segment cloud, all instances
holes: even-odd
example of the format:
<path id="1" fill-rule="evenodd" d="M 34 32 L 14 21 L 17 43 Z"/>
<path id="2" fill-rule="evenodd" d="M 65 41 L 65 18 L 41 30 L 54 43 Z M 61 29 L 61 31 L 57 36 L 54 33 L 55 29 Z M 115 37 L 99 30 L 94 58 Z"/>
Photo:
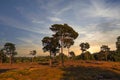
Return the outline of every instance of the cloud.
<path id="1" fill-rule="evenodd" d="M 49 20 L 53 22 L 58 22 L 63 21 L 59 18 L 55 17 L 48 17 Z"/>
<path id="2" fill-rule="evenodd" d="M 113 21 L 101 23 L 95 26 L 97 26 L 99 30 L 99 31 L 103 32 L 107 32 L 110 31 L 110 32 L 115 30 L 119 30 L 120 28 L 120 24 L 119 26 L 120 20 L 115 21 L 117 20 L 115 20 Z"/>
<path id="3" fill-rule="evenodd" d="M 73 6 L 69 5 L 67 6 L 66 6 L 56 12 L 52 12 L 55 16 L 59 16 L 64 14 L 66 12 L 72 9 L 72 7 Z"/>
<path id="4" fill-rule="evenodd" d="M 115 49 L 115 45 L 116 37 L 119 36 L 120 32 L 119 33 L 120 26 L 119 28 L 120 13 L 119 15 L 120 11 L 119 5 L 114 5 L 117 3 L 107 2 L 105 1 L 107 0 L 94 0 L 96 1 L 90 0 L 89 1 L 81 0 L 83 1 L 77 0 L 76 1 L 66 4 L 64 7 L 60 8 L 57 11 L 55 8 L 59 7 L 55 5 L 52 5 L 52 7 L 47 7 L 47 10 L 52 12 L 55 17 L 62 19 L 62 22 L 66 22 L 72 26 L 78 33 L 79 31 L 79 36 L 77 40 L 75 40 L 75 46 L 79 46 L 77 45 L 81 43 L 79 42 L 88 42 L 96 49 L 95 47 L 97 47 L 97 50 L 99 50 L 99 47 L 103 44 L 109 45 L 112 49 Z M 92 48 L 91 50 L 93 50 Z"/>
<path id="5" fill-rule="evenodd" d="M 47 25 L 38 25 L 34 24 L 36 25 L 32 24 L 28 24 L 13 18 L 4 16 L 0 16 L 0 20 L 1 24 L 6 25 L 8 25 L 10 27 L 14 27 L 15 28 L 24 30 L 29 31 L 34 33 L 43 34 L 51 34 L 51 32 L 47 30 L 49 30 L 47 27 Z M 46 26 L 46 27 L 45 28 L 45 26 Z M 46 33 L 47 32 L 49 33 Z"/>
<path id="6" fill-rule="evenodd" d="M 120 6 L 109 3 L 108 3 L 104 0 L 97 0 L 95 1 L 91 0 L 91 4 L 90 8 L 89 8 L 85 11 L 88 13 L 88 17 L 100 17 L 109 18 L 116 19 L 120 19 L 120 13 L 119 15 L 120 9 L 119 8 Z"/>
<path id="7" fill-rule="evenodd" d="M 19 13 L 23 16 L 22 17 L 26 18 L 24 19 L 30 22 L 30 23 L 37 24 L 35 23 L 40 24 L 44 24 L 45 22 L 45 12 L 43 15 L 41 12 L 37 12 L 41 9 L 37 8 L 39 7 L 35 7 L 39 10 L 38 11 L 33 11 L 29 10 L 25 7 L 16 7 L 16 9 L 18 12 Z"/>
<path id="8" fill-rule="evenodd" d="M 116 20 L 108 22 L 101 23 L 97 24 L 99 23 L 94 23 L 83 26 L 81 26 L 74 24 L 70 25 L 78 32 L 79 32 L 79 36 L 78 37 L 75 41 L 75 43 L 73 47 L 77 46 L 78 47 L 80 43 L 84 42 L 88 42 L 89 43 L 91 47 L 90 47 L 89 51 L 94 52 L 99 51 L 101 46 L 104 45 L 108 45 L 111 49 L 112 50 L 116 50 L 116 44 L 115 46 L 116 39 L 120 34 L 119 30 L 120 30 L 119 20 L 114 21 Z"/>
<path id="9" fill-rule="evenodd" d="M 24 55 L 29 56 L 29 52 L 32 50 L 36 50 L 37 52 L 38 57 L 39 56 L 42 55 L 40 56 L 44 55 L 48 55 L 48 53 L 43 53 L 42 46 L 41 38 L 36 35 L 29 35 L 31 36 L 23 37 L 18 37 L 17 40 L 21 43 L 16 45 L 17 46 L 17 50 L 19 54 L 20 53 L 19 55 Z"/>
<path id="10" fill-rule="evenodd" d="M 95 50 L 99 50 L 99 47 L 103 44 L 109 44 L 113 50 L 114 48 L 115 50 L 115 42 L 118 35 L 119 37 L 120 31 L 119 33 L 120 27 L 120 6 L 115 3 L 110 2 L 111 0 L 107 2 L 105 1 L 107 0 L 79 0 L 71 1 L 73 0 L 68 1 L 62 0 L 55 0 L 57 1 L 52 0 L 48 1 L 49 0 L 36 0 L 36 5 L 33 4 L 32 6 L 21 6 L 23 5 L 16 6 L 17 13 L 18 12 L 21 16 L 24 20 L 25 21 L 23 21 L 18 18 L 14 18 L 8 15 L 9 16 L 0 16 L 0 24 L 6 25 L 10 27 L 12 27 L 30 32 L 31 33 L 26 37 L 20 36 L 22 37 L 17 38 L 20 42 L 24 42 L 19 46 L 20 51 L 24 50 L 23 51 L 24 54 L 25 48 L 28 52 L 26 53 L 29 53 L 30 50 L 36 48 L 41 53 L 43 53 L 40 41 L 42 37 L 47 36 L 45 35 L 49 36 L 53 33 L 49 30 L 50 25 L 54 23 L 67 23 L 71 26 L 79 33 L 79 37 L 75 40 L 75 45 L 71 48 L 73 48 L 77 51 L 79 51 L 79 44 L 82 42 L 89 42 L 91 45 L 91 49 L 90 49 L 93 53 Z M 35 33 L 40 34 L 36 36 L 31 34 L 37 34 Z M 32 7 L 32 9 L 29 8 Z"/>
<path id="11" fill-rule="evenodd" d="M 46 22 L 42 21 L 41 21 L 33 19 L 32 23 L 44 24 Z"/>

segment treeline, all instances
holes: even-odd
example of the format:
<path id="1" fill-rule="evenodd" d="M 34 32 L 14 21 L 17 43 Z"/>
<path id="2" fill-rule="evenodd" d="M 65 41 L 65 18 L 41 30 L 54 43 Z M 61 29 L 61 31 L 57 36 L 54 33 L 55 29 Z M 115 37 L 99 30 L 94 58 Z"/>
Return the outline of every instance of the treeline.
<path id="1" fill-rule="evenodd" d="M 5 43 L 5 44 L 1 50 L 0 51 L 0 62 L 2 63 L 6 62 L 10 62 L 12 64 L 14 62 L 38 62 L 47 61 L 49 60 L 51 66 L 52 64 L 52 60 L 62 61 L 61 62 L 61 64 L 64 65 L 64 60 L 72 59 L 75 60 L 98 60 L 102 61 L 100 60 L 109 61 L 120 61 L 120 35 L 117 39 L 116 46 L 116 50 L 112 51 L 110 49 L 108 45 L 102 45 L 100 49 L 101 49 L 100 51 L 92 54 L 88 51 L 86 50 L 90 48 L 90 47 L 89 43 L 85 42 L 86 43 L 80 43 L 80 45 L 79 46 L 82 52 L 83 53 L 79 53 L 81 54 L 77 56 L 76 57 L 74 51 L 70 51 L 71 46 L 75 45 L 74 44 L 74 41 L 78 36 L 79 35 L 78 32 L 75 31 L 72 27 L 67 24 L 53 24 L 55 25 L 51 25 L 50 30 L 55 34 L 53 34 L 50 36 L 46 36 L 41 40 L 42 44 L 43 48 L 42 48 L 44 52 L 49 52 L 50 56 L 48 57 L 49 56 L 43 57 L 44 56 L 40 57 L 35 57 L 36 53 L 37 54 L 36 50 L 34 50 L 30 51 L 30 55 L 32 55 L 32 57 L 15 57 L 15 55 L 17 55 L 15 44 L 11 43 Z M 62 49 L 67 48 L 68 52 L 68 53 L 67 57 L 64 53 L 64 50 Z M 57 55 L 58 54 L 60 55 Z"/>
<path id="2" fill-rule="evenodd" d="M 91 54 L 91 53 L 87 51 L 88 52 L 83 53 L 80 55 L 74 57 L 73 59 L 76 60 L 93 60 L 106 61 L 120 61 L 120 52 L 118 51 L 114 51 L 104 52 L 102 51 Z"/>
<path id="3" fill-rule="evenodd" d="M 29 62 L 27 63 L 32 62 L 39 62 L 37 63 L 44 62 L 48 62 L 49 60 L 49 56 L 38 56 L 34 57 L 14 57 L 12 60 L 13 63 L 24 63 Z M 9 63 L 9 57 L 6 56 L 1 59 L 3 59 L 1 63 Z M 0 59 L 0 61 L 1 61 L 1 60 Z"/>
<path id="4" fill-rule="evenodd" d="M 75 58 L 77 59 L 90 60 L 98 60 L 102 61 L 100 60 L 109 61 L 120 61 L 120 35 L 117 39 L 116 46 L 116 50 L 112 51 L 110 49 L 108 46 L 109 45 L 103 45 L 99 48 L 102 49 L 98 52 L 92 54 L 88 51 L 86 50 L 89 49 L 90 47 L 89 43 L 81 43 L 80 45 L 82 52 L 83 53 Z"/>

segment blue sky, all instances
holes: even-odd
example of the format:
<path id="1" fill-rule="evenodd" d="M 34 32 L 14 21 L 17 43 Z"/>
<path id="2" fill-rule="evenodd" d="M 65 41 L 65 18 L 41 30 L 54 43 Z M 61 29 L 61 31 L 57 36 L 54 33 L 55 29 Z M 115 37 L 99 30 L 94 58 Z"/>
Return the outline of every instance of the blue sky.
<path id="1" fill-rule="evenodd" d="M 88 51 L 94 52 L 99 51 L 102 44 L 108 45 L 111 49 L 112 50 L 116 50 L 115 45 L 116 39 L 120 34 L 120 0 L 0 0 L 0 47 L 1 49 L 6 42 L 11 42 L 16 44 L 17 51 L 20 56 L 28 56 L 28 55 L 31 50 L 37 50 L 39 56 L 40 55 L 47 55 L 47 53 L 43 53 L 42 49 L 42 45 L 41 41 L 43 37 L 47 36 L 51 36 L 51 34 L 53 34 L 49 29 L 49 27 L 53 24 L 62 24 L 66 23 L 71 26 L 79 33 L 79 37 L 75 40 L 75 44 L 70 49 L 77 53 L 75 54 L 79 54 L 81 53 L 79 45 L 82 42 L 88 42 L 91 46 L 90 50 Z M 65 51 L 66 53 L 66 48 Z"/>

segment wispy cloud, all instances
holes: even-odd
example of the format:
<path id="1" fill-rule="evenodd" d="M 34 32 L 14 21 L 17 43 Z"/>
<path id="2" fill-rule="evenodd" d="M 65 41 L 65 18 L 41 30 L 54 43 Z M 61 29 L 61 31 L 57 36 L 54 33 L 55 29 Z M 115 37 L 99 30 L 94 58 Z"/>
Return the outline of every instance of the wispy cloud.
<path id="1" fill-rule="evenodd" d="M 56 12 L 52 12 L 55 16 L 59 16 L 64 14 L 66 12 L 70 10 L 72 10 L 72 5 L 67 5 L 69 6 L 66 6 Z"/>
<path id="2" fill-rule="evenodd" d="M 120 13 L 119 15 L 120 9 L 119 8 L 120 6 L 118 5 L 114 6 L 116 5 L 113 6 L 113 4 L 108 3 L 104 0 L 97 0 L 95 1 L 91 0 L 91 6 L 85 11 L 88 13 L 88 17 L 100 17 L 98 18 L 102 17 L 107 18 L 120 19 Z"/>
<path id="3" fill-rule="evenodd" d="M 24 30 L 29 31 L 34 33 L 45 34 L 50 34 L 49 31 L 46 30 L 49 30 L 46 25 L 42 25 L 44 26 L 40 25 L 42 26 L 32 24 L 30 25 L 31 24 L 26 24 L 16 19 L 9 17 L 4 16 L 0 16 L 0 18 L 1 24 L 8 25 L 10 27 L 14 27 L 15 28 Z M 46 33 L 47 32 L 49 33 Z"/>
<path id="4" fill-rule="evenodd" d="M 18 46 L 20 51 L 23 51 L 24 54 L 26 49 L 28 54 L 31 49 L 36 48 L 40 53 L 44 53 L 42 51 L 40 40 L 45 36 L 50 36 L 52 33 L 49 29 L 50 26 L 55 23 L 69 23 L 67 24 L 71 26 L 79 33 L 79 37 L 75 40 L 75 45 L 71 48 L 74 48 L 72 50 L 80 51 L 79 50 L 79 44 L 82 42 L 89 42 L 91 45 L 91 51 L 94 50 L 99 50 L 99 47 L 103 44 L 109 44 L 113 50 L 114 48 L 115 50 L 115 42 L 117 35 L 118 37 L 120 33 L 119 29 L 120 31 L 120 5 L 116 4 L 115 1 L 111 2 L 110 3 L 111 0 L 101 0 L 74 0 L 76 1 L 70 0 L 48 0 L 35 0 L 32 4 L 29 0 L 27 6 L 22 4 L 20 5 L 14 6 L 16 10 L 14 14 L 19 14 L 20 18 L 18 16 L 16 17 L 12 15 L 12 16 L 8 14 L 0 15 L 0 25 L 7 25 L 7 27 L 11 27 L 15 28 L 28 32 L 28 36 L 25 37 L 25 36 L 18 37 L 17 40 L 23 43 L 19 46 Z M 11 8 L 8 9 L 11 10 Z"/>
<path id="5" fill-rule="evenodd" d="M 55 17 L 48 17 L 49 20 L 53 22 L 58 22 L 63 21 L 59 18 Z"/>
<path id="6" fill-rule="evenodd" d="M 31 35 L 27 37 L 18 37 L 17 40 L 23 44 L 21 44 L 17 45 L 18 52 L 21 52 L 22 54 L 29 55 L 30 51 L 32 50 L 36 50 L 37 51 L 37 55 L 48 55 L 48 53 L 43 53 L 42 46 L 41 37 L 39 37 L 36 35 Z"/>
<path id="7" fill-rule="evenodd" d="M 43 21 L 41 21 L 33 19 L 32 23 L 44 24 L 46 23 Z"/>

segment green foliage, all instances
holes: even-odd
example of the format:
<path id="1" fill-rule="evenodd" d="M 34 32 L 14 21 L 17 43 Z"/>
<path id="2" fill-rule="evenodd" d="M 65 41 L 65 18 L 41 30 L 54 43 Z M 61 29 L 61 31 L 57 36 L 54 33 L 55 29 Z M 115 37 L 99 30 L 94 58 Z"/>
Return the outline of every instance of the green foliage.
<path id="1" fill-rule="evenodd" d="M 78 37 L 78 33 L 70 26 L 67 24 L 61 25 L 63 24 L 54 24 L 49 28 L 54 32 L 56 33 L 52 35 L 54 36 L 52 37 L 54 37 L 60 41 L 61 41 L 61 46 L 60 44 L 61 48 L 61 52 L 60 55 L 59 55 L 61 59 L 60 59 L 62 63 L 61 62 L 62 66 L 64 62 L 64 57 L 65 57 L 62 50 L 63 50 L 63 45 L 66 49 L 67 46 L 68 49 L 68 51 L 72 44 L 73 45 L 74 44 L 74 40 Z"/>
<path id="2" fill-rule="evenodd" d="M 82 53 L 88 49 L 90 48 L 90 47 L 89 43 L 85 42 L 87 43 L 81 43 L 80 45 L 82 52 Z"/>
<path id="3" fill-rule="evenodd" d="M 120 61 L 120 52 L 116 51 L 111 51 L 107 52 L 101 51 L 102 52 L 94 53 L 93 55 L 95 59 L 95 60 L 99 60 L 110 61 Z"/>
<path id="4" fill-rule="evenodd" d="M 57 60 L 61 60 L 62 57 L 65 61 L 66 60 L 68 59 L 67 54 L 66 56 L 63 52 L 61 55 L 61 53 L 55 57 Z"/>
<path id="5" fill-rule="evenodd" d="M 69 52 L 70 59 L 75 59 L 75 54 L 72 50 L 71 52 Z"/>
<path id="6" fill-rule="evenodd" d="M 31 57 L 14 57 L 14 62 L 19 63 L 27 62 L 31 62 Z"/>
<path id="7" fill-rule="evenodd" d="M 30 51 L 30 55 L 34 55 L 32 56 L 36 55 L 37 51 L 36 53 L 36 50 L 32 50 L 34 51 Z"/>
<path id="8" fill-rule="evenodd" d="M 120 51 L 120 36 L 118 36 L 116 44 L 117 51 Z"/>
<path id="9" fill-rule="evenodd" d="M 90 52 L 89 51 L 85 51 L 87 52 L 81 54 L 80 57 L 82 60 L 93 60 L 94 59 Z"/>
<path id="10" fill-rule="evenodd" d="M 14 52 L 16 50 L 15 45 L 16 44 L 10 43 L 9 42 L 4 45 L 4 49 L 8 51 L 9 52 L 10 51 Z"/>
<path id="11" fill-rule="evenodd" d="M 102 45 L 101 47 L 101 51 L 106 52 L 110 51 L 110 48 L 106 45 Z"/>
<path id="12" fill-rule="evenodd" d="M 49 28 L 54 32 L 55 32 L 54 36 L 57 37 L 61 35 L 63 35 L 68 36 L 74 39 L 76 39 L 78 37 L 78 33 L 77 32 L 76 33 L 74 29 L 67 24 L 61 25 L 63 24 L 54 24 Z M 66 35 L 66 33 L 67 33 L 67 34 Z M 70 35 L 68 35 L 68 34 L 69 34 Z"/>
<path id="13" fill-rule="evenodd" d="M 76 56 L 74 55 L 76 54 L 72 51 L 68 53 L 70 54 L 69 55 L 72 57 Z"/>
<path id="14" fill-rule="evenodd" d="M 70 48 L 74 43 L 73 39 L 66 38 L 65 40 L 64 38 L 64 47 Z"/>
<path id="15" fill-rule="evenodd" d="M 31 62 L 31 57 L 15 57 L 14 59 L 16 63 L 22 63 L 27 62 Z M 35 62 L 39 62 L 37 63 L 42 62 L 47 62 L 49 60 L 49 56 L 36 56 L 38 57 L 34 57 L 33 60 Z"/>
<path id="16" fill-rule="evenodd" d="M 7 56 L 2 52 L 4 51 L 0 50 L 0 62 L 2 63 L 6 62 L 7 58 Z"/>
<path id="17" fill-rule="evenodd" d="M 74 40 L 78 37 L 78 33 L 70 26 L 67 24 L 61 25 L 63 24 L 55 24 L 51 26 L 50 29 L 54 32 L 56 33 L 52 35 L 59 40 L 61 40 L 60 36 L 61 38 L 63 35 L 63 41 L 62 39 L 64 47 L 70 48 L 70 46 L 74 44 Z"/>
<path id="18" fill-rule="evenodd" d="M 118 51 L 115 52 L 110 54 L 109 57 L 111 61 L 120 61 L 120 52 Z"/>
<path id="19" fill-rule="evenodd" d="M 47 52 L 50 52 L 50 57 L 52 52 L 55 56 L 56 54 L 59 50 L 59 46 L 60 48 L 59 43 L 58 39 L 57 39 L 53 37 L 44 37 L 42 40 L 43 48 L 44 53 L 45 52 L 49 51 Z"/>
<path id="20" fill-rule="evenodd" d="M 93 54 L 93 55 L 96 61 L 97 60 L 105 60 L 105 55 L 100 53 L 97 53 Z"/>
<path id="21" fill-rule="evenodd" d="M 75 56 L 75 60 L 94 60 L 94 57 L 89 51 L 85 51 L 87 52 L 80 54 L 82 55 Z"/>
<path id="22" fill-rule="evenodd" d="M 16 54 L 17 56 L 17 52 L 15 52 L 16 49 L 15 44 L 11 43 L 7 42 L 9 43 L 5 43 L 3 50 L 3 52 L 7 55 L 9 55 L 11 65 L 13 62 L 13 58 Z"/>

